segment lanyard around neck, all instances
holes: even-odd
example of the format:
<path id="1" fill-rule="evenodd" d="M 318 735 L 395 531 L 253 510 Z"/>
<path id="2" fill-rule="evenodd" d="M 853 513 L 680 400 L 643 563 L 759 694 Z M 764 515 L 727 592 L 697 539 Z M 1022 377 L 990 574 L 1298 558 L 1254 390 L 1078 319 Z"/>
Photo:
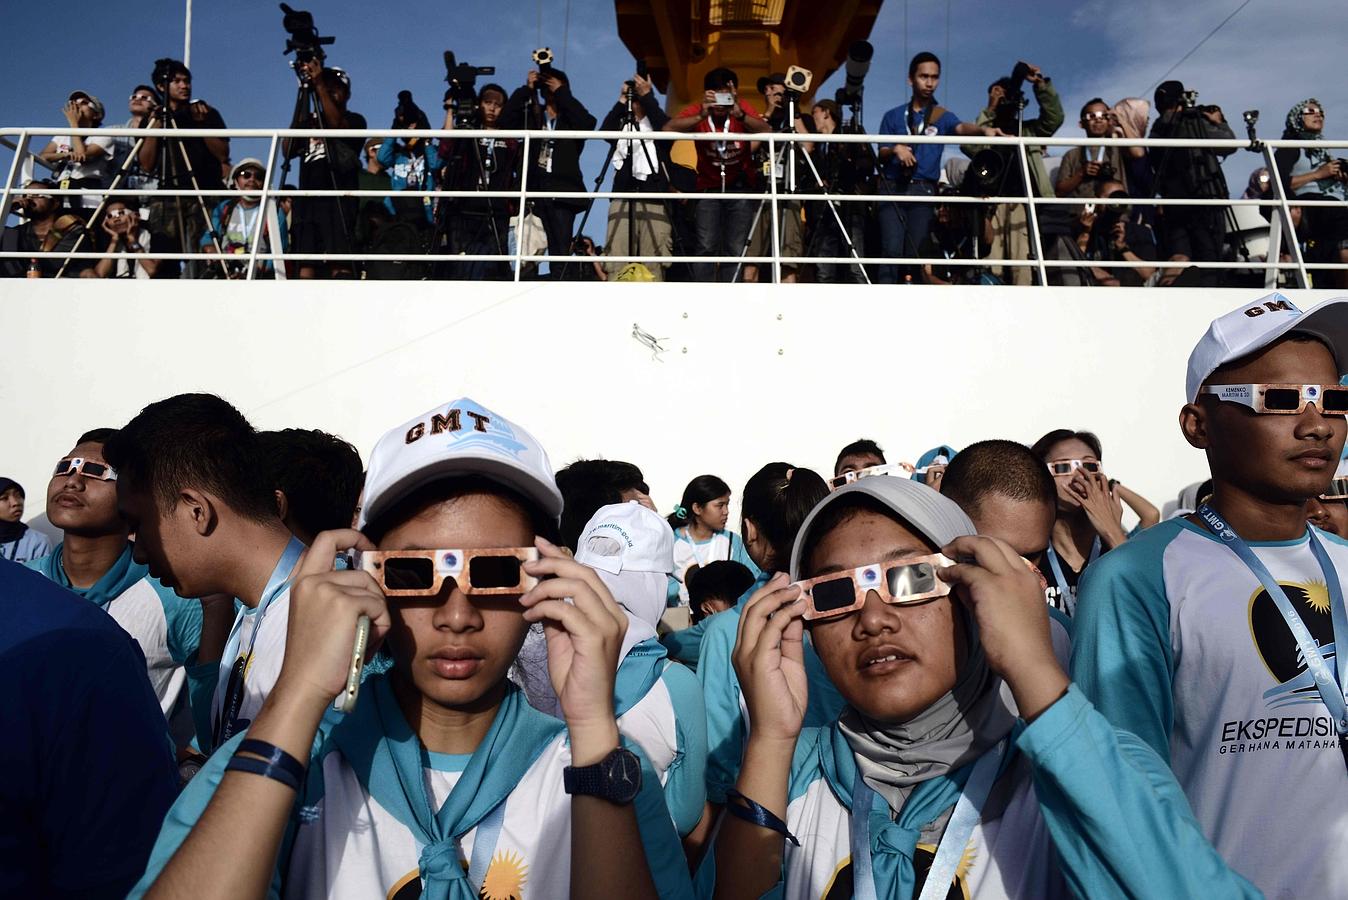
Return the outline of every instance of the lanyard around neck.
<path id="1" fill-rule="evenodd" d="M 1076 589 L 1070 586 L 1066 578 L 1058 556 L 1050 541 L 1046 554 L 1064 606 L 1064 612 L 1070 617 L 1074 615 L 1076 600 Z M 1098 559 L 1102 549 L 1101 538 L 1097 535 L 1093 541 L 1089 555 L 1081 569 L 1081 573 Z"/>
<path id="2" fill-rule="evenodd" d="M 255 621 L 247 651 L 242 655 L 244 663 L 236 681 L 232 676 L 227 683 L 228 692 L 221 706 L 221 721 L 217 724 L 222 736 L 218 744 L 231 738 L 242 701 L 248 668 L 263 620 L 272 602 L 289 587 L 290 576 L 306 548 L 298 538 L 292 536 L 268 579 L 257 608 Z M 240 631 L 245 614 L 241 611 L 235 622 L 230 634 L 222 662 L 234 668 L 238 659 L 241 640 Z"/>
<path id="3" fill-rule="evenodd" d="M 942 900 L 946 897 L 973 830 L 981 819 L 982 811 L 1001 766 L 1008 742 L 1004 739 L 984 753 L 975 763 L 943 834 L 918 900 Z M 855 900 L 879 900 L 873 872 L 870 830 L 870 814 L 875 804 L 883 802 L 867 784 L 858 768 L 854 779 L 850 834 Z"/>
<path id="4" fill-rule="evenodd" d="M 1341 749 L 1348 765 L 1348 681 L 1338 660 L 1338 647 L 1348 648 L 1348 617 L 1342 587 L 1333 564 L 1316 535 L 1316 529 L 1308 526 L 1307 531 L 1310 549 L 1322 571 L 1329 595 L 1335 649 L 1335 664 L 1333 668 L 1326 662 L 1322 649 L 1305 625 L 1285 591 L 1250 547 L 1209 504 L 1202 504 L 1197 511 L 1198 518 L 1212 534 L 1233 551 L 1256 577 L 1285 620 L 1296 641 L 1307 668 L 1325 705 L 1334 718 Z"/>

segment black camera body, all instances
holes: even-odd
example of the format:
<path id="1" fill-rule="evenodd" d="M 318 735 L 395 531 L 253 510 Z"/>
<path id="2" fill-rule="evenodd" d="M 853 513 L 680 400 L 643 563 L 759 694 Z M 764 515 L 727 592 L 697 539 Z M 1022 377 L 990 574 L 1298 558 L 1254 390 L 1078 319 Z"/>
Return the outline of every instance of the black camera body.
<path id="1" fill-rule="evenodd" d="M 296 53 L 295 63 L 309 62 L 316 59 L 321 61 L 326 58 L 322 47 L 335 43 L 335 37 L 323 37 L 317 31 L 312 14 L 307 11 L 293 9 L 285 3 L 279 3 L 280 8 L 283 12 L 283 29 L 289 34 L 283 54 Z"/>
<path id="2" fill-rule="evenodd" d="M 496 70 L 491 66 L 476 66 L 466 63 L 458 63 L 455 54 L 449 50 L 445 50 L 443 56 L 446 72 L 445 80 L 449 86 L 445 93 L 445 103 L 452 108 L 456 127 L 465 128 L 478 127 L 480 122 L 476 84 L 478 77 L 494 75 Z"/>

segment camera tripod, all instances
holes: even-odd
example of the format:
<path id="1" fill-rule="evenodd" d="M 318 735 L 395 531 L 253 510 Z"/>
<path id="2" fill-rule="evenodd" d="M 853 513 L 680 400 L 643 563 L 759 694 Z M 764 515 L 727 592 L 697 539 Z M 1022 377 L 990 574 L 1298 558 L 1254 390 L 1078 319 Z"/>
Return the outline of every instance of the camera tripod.
<path id="1" fill-rule="evenodd" d="M 298 58 L 291 64 L 299 80 L 295 105 L 291 122 L 291 128 L 302 128 L 307 121 L 314 121 L 318 129 L 324 129 L 323 104 L 311 80 L 300 74 L 300 66 L 303 61 Z M 342 233 L 349 245 L 352 232 L 342 201 L 347 198 L 333 196 L 322 198 L 305 198 L 308 202 L 326 200 L 332 201 Z M 290 138 L 284 142 L 282 151 L 281 181 L 284 185 L 288 181 L 293 158 L 296 154 L 296 142 L 314 139 Z M 320 135 L 319 140 L 332 191 L 340 190 L 336 177 L 335 164 L 328 139 Z M 326 60 L 319 54 L 314 57 L 321 63 Z M 308 261 L 308 266 L 314 266 L 314 261 Z"/>
<path id="2" fill-rule="evenodd" d="M 164 137 L 158 158 L 156 176 L 160 187 L 175 187 L 181 183 L 183 172 L 194 190 L 202 189 L 181 138 Z M 197 252 L 197 248 L 189 248 L 187 244 L 188 236 L 182 201 L 186 199 L 195 205 L 201 215 L 217 256 L 216 261 L 225 277 L 229 278 L 229 269 L 223 253 L 221 237 L 216 230 L 204 197 L 196 196 L 190 198 L 172 197 L 181 253 Z M 168 82 L 156 86 L 166 103 L 159 106 L 147 117 L 145 126 L 176 130 L 178 127 L 167 106 Z M 134 163 L 138 164 L 139 152 L 148 137 L 142 136 L 137 139 L 109 186 L 109 192 L 121 189 L 130 175 Z M 104 194 L 71 250 L 72 255 L 80 251 L 96 224 L 101 222 L 108 203 L 117 198 L 113 193 Z M 72 257 L 68 256 L 63 262 L 55 277 L 60 279 L 69 267 Z M 180 156 L 183 171 L 178 170 Z"/>
<path id="3" fill-rule="evenodd" d="M 809 153 L 801 153 L 795 141 L 787 141 L 778 149 L 769 170 L 769 178 L 777 178 L 777 171 L 782 170 L 787 194 L 795 194 L 798 189 L 796 177 L 796 158 L 803 158 L 808 166 L 821 193 L 826 195 L 825 201 L 853 259 L 858 260 L 856 264 L 866 284 L 873 284 L 853 242 L 834 201 L 828 197 L 829 192 Z M 765 207 L 771 198 L 767 194 L 760 201 L 753 217 L 737 264 L 731 279 L 732 284 L 738 279 Z M 781 133 L 790 133 L 796 120 L 798 95 L 795 91 L 786 90 L 787 116 Z"/>
<path id="4" fill-rule="evenodd" d="M 482 147 L 482 138 L 458 139 L 472 144 L 478 189 L 490 192 L 492 173 L 496 173 L 495 138 L 489 139 L 493 142 L 490 152 L 492 165 L 489 173 Z M 458 199 L 442 198 L 444 202 L 437 208 L 435 223 L 430 242 L 432 252 L 436 251 L 443 236 L 448 244 L 453 242 L 453 234 L 447 232 L 453 205 Z M 481 129 L 480 112 L 476 98 L 472 100 L 472 108 L 466 115 L 459 112 L 460 99 L 451 100 L 455 128 Z M 485 197 L 488 223 L 496 254 L 503 257 L 507 251 L 501 235 L 496 212 L 496 197 Z M 474 242 L 481 233 L 480 225 L 474 236 Z M 456 146 L 455 161 L 459 157 Z M 442 160 L 442 165 L 448 164 Z"/>

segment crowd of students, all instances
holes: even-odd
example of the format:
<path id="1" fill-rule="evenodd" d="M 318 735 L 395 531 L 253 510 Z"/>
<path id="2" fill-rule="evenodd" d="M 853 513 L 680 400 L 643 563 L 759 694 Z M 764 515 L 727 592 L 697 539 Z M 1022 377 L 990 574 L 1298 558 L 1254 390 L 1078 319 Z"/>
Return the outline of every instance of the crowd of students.
<path id="1" fill-rule="evenodd" d="M 1164 513 L 1106 474 L 1093 433 L 1055 429 L 1030 446 L 999 437 L 894 463 L 869 439 L 843 446 L 829 477 L 790 462 L 766 463 L 739 492 L 739 532 L 728 530 L 731 486 L 711 474 L 692 479 L 668 520 L 657 513 L 639 466 L 583 459 L 554 470 L 542 443 L 520 423 L 462 397 L 389 428 L 365 459 L 338 437 L 299 429 L 259 433 L 223 398 L 189 393 L 151 403 L 125 425 L 80 433 L 45 487 L 46 515 L 63 539 L 44 547 L 22 521 L 23 488 L 0 481 L 0 596 L 12 623 L 0 636 L 0 728 L 4 728 L 0 894 L 54 897 L 643 897 L 1333 897 L 1348 869 L 1336 839 L 1348 825 L 1348 692 L 1334 652 L 1348 625 L 1338 564 L 1348 565 L 1348 476 L 1342 465 L 1348 400 L 1348 299 L 1303 310 L 1274 293 L 1217 318 L 1191 352 L 1179 426 L 1211 471 Z"/>
<path id="2" fill-rule="evenodd" d="M 1263 285 L 1263 272 L 1250 265 L 1271 258 L 1315 264 L 1348 264 L 1348 164 L 1325 145 L 1326 110 L 1309 97 L 1289 109 L 1282 137 L 1307 143 L 1275 154 L 1283 197 L 1324 204 L 1289 207 L 1285 246 L 1261 250 L 1251 238 L 1264 224 L 1218 206 L 1152 205 L 1150 199 L 1230 199 L 1222 162 L 1235 148 L 1075 147 L 1051 157 L 1044 146 L 1026 145 L 1023 174 L 1011 147 L 978 144 L 984 137 L 1052 138 L 1067 120 L 1057 86 L 1039 66 L 1023 62 L 988 86 L 987 105 L 967 123 L 937 99 L 942 61 L 925 50 L 913 56 L 878 134 L 967 137 L 958 155 L 937 144 L 803 142 L 768 148 L 767 132 L 827 136 L 865 131 L 847 102 L 789 92 L 785 72 L 758 79 L 756 101 L 735 71 L 720 65 L 705 72 L 702 94 L 681 110 L 665 110 L 643 71 L 624 80 L 602 122 L 588 110 L 561 69 L 539 66 L 514 91 L 496 82 L 452 85 L 444 94 L 442 130 L 531 130 L 528 159 L 520 138 L 313 138 L 281 142 L 284 174 L 299 159 L 298 189 L 386 191 L 387 197 L 288 197 L 282 174 L 275 218 L 259 204 L 269 169 L 259 158 L 232 159 L 228 137 L 159 140 L 58 134 L 34 156 L 52 171 L 49 178 L 27 178 L 17 210 L 26 222 L 3 235 L 3 250 L 21 252 L 105 251 L 118 256 L 103 262 L 15 257 L 0 261 L 0 276 L 178 277 L 178 261 L 147 258 L 147 254 L 202 251 L 218 258 L 182 267 L 188 277 L 242 277 L 252 245 L 313 256 L 289 265 L 294 277 L 509 280 L 512 268 L 505 260 L 419 261 L 422 254 L 583 257 L 547 263 L 547 278 L 573 280 L 767 281 L 755 259 L 780 252 L 782 282 L 1029 284 L 1039 278 L 1033 267 L 1007 264 L 1037 258 L 1074 264 L 1047 268 L 1049 284 L 1110 286 Z M 1173 80 L 1159 83 L 1152 98 L 1088 99 L 1077 122 L 1087 138 L 1235 140 L 1221 108 L 1196 105 L 1196 92 Z M 132 89 L 126 127 L 225 128 L 220 112 L 192 94 L 192 74 L 184 64 L 168 59 L 163 84 Z M 652 196 L 610 204 L 603 244 L 582 234 L 592 201 L 558 192 L 584 192 L 583 140 L 551 137 L 552 132 L 595 130 L 632 134 L 609 142 L 614 191 Z M 294 128 L 364 130 L 368 120 L 350 108 L 352 77 L 319 56 L 295 66 L 316 104 L 289 124 Z M 102 126 L 106 109 L 96 96 L 76 89 L 61 110 L 70 129 Z M 390 128 L 429 131 L 433 118 L 401 90 Z M 147 192 L 100 206 L 96 193 L 63 200 L 43 188 L 106 188 L 116 185 Z M 724 135 L 675 152 L 671 143 L 639 136 L 656 131 Z M 1267 167 L 1253 173 L 1243 199 L 1279 200 Z M 1071 204 L 970 204 L 958 200 L 1019 195 L 1070 200 Z M 528 198 L 399 196 L 429 190 L 529 193 Z M 929 259 L 920 265 L 805 263 L 804 258 Z M 229 198 L 160 197 L 157 188 L 235 191 Z M 1348 287 L 1348 272 L 1317 271 L 1316 286 Z M 722 257 L 726 262 L 671 263 L 674 256 Z M 845 201 L 796 199 L 802 192 L 850 197 Z M 539 278 L 546 266 L 526 262 L 520 277 Z M 744 193 L 776 194 L 777 215 L 766 204 Z M 1232 262 L 1231 267 L 1192 268 L 1193 262 Z M 1022 114 L 1032 95 L 1037 114 Z M 637 263 L 603 257 L 642 256 Z"/>

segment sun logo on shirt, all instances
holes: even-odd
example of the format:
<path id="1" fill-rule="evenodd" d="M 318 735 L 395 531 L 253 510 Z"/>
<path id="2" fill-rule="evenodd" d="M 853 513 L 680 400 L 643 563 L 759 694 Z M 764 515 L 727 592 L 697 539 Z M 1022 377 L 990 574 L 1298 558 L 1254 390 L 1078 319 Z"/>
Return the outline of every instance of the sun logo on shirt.
<path id="1" fill-rule="evenodd" d="M 1306 603 L 1315 611 L 1325 614 L 1329 614 L 1331 610 L 1330 597 L 1326 583 L 1322 581 L 1309 581 L 1302 586 L 1306 593 Z"/>
<path id="2" fill-rule="evenodd" d="M 527 880 L 528 868 L 520 855 L 512 851 L 503 851 L 495 854 L 484 878 L 480 894 L 482 900 L 523 900 L 523 886 Z"/>

